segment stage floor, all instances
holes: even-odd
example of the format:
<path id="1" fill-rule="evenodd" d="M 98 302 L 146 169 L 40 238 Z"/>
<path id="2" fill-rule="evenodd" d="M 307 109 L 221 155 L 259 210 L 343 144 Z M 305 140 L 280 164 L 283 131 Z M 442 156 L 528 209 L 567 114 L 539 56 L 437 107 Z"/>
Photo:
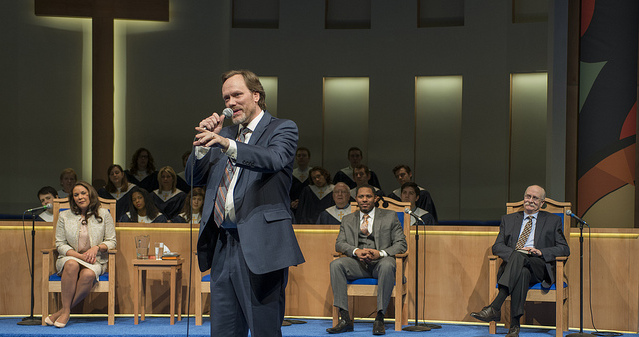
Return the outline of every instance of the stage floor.
<path id="1" fill-rule="evenodd" d="M 128 336 L 143 337 L 149 336 L 158 337 L 187 336 L 187 322 L 186 318 L 171 327 L 168 317 L 148 317 L 138 325 L 133 325 L 133 317 L 117 317 L 115 325 L 109 326 L 105 317 L 73 317 L 66 327 L 61 329 L 48 326 L 22 326 L 16 324 L 22 318 L 12 317 L 0 317 L 0 337 L 41 336 L 87 336 L 98 335 L 102 337 Z M 387 321 L 386 327 L 388 336 L 411 336 L 418 335 L 428 337 L 451 337 L 455 336 L 474 337 L 496 337 L 505 335 L 507 331 L 504 327 L 498 327 L 497 335 L 489 335 L 488 326 L 480 324 L 440 324 L 442 328 L 424 332 L 394 331 L 392 321 Z M 327 319 L 308 319 L 306 324 L 296 324 L 282 327 L 282 335 L 299 337 L 328 336 L 325 330 L 331 326 L 331 321 Z M 372 321 L 355 321 L 355 331 L 342 334 L 340 335 L 346 337 L 372 336 Z M 188 326 L 189 336 L 198 337 L 210 337 L 210 325 L 206 318 L 202 326 L 196 326 L 192 317 Z M 520 334 L 521 337 L 553 337 L 555 333 L 554 329 L 534 328 L 523 327 Z M 639 336 L 636 334 L 624 334 L 624 336 Z"/>

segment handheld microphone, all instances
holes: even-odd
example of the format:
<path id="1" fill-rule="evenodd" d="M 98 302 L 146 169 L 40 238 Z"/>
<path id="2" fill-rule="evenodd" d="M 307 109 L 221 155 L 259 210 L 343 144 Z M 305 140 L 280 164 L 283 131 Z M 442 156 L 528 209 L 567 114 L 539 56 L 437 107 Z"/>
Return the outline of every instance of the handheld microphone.
<path id="1" fill-rule="evenodd" d="M 232 118 L 233 116 L 233 110 L 230 108 L 225 108 L 222 112 L 223 115 L 227 118 Z"/>
<path id="2" fill-rule="evenodd" d="M 54 206 L 51 204 L 47 204 L 39 207 L 28 209 L 24 212 L 31 212 L 39 210 L 45 210 L 50 209 Z"/>
<path id="3" fill-rule="evenodd" d="M 566 215 L 568 215 L 575 219 L 582 224 L 587 225 L 588 225 L 587 223 L 575 214 L 570 210 L 566 210 Z"/>
<path id="4" fill-rule="evenodd" d="M 405 213 L 415 218 L 418 223 L 423 223 L 423 220 L 412 211 L 411 212 L 410 208 L 405 208 L 404 213 Z"/>
<path id="5" fill-rule="evenodd" d="M 222 113 L 225 117 L 226 118 L 232 118 L 233 116 L 233 110 L 230 108 L 225 108 L 222 112 Z M 203 128 L 210 131 L 205 125 Z"/>

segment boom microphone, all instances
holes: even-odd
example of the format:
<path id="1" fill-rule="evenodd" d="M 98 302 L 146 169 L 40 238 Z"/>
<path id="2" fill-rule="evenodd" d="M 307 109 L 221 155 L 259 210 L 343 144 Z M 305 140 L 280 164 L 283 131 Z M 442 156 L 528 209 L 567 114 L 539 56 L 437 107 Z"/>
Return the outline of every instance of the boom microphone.
<path id="1" fill-rule="evenodd" d="M 47 204 L 39 207 L 28 209 L 24 212 L 31 212 L 39 210 L 44 210 L 51 209 L 53 205 L 51 204 Z"/>
<path id="2" fill-rule="evenodd" d="M 582 224 L 587 225 L 588 225 L 587 223 L 575 214 L 570 210 L 566 210 L 566 212 L 565 213 L 575 219 Z"/>
<path id="3" fill-rule="evenodd" d="M 417 222 L 418 220 L 418 223 L 423 223 L 423 220 L 412 211 L 411 212 L 410 208 L 405 208 L 404 213 L 408 214 L 416 219 Z"/>

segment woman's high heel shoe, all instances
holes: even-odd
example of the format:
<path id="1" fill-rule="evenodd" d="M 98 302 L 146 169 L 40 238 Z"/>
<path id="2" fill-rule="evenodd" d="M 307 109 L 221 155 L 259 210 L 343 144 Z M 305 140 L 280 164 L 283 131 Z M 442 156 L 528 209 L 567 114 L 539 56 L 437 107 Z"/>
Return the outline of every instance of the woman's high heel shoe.
<path id="1" fill-rule="evenodd" d="M 66 323 L 61 323 L 57 321 L 56 320 L 53 324 L 55 327 L 60 328 L 64 328 L 68 322 Z"/>
<path id="2" fill-rule="evenodd" d="M 45 318 L 45 324 L 49 326 L 53 326 L 54 324 L 54 323 L 50 318 L 50 316 L 49 316 Z"/>

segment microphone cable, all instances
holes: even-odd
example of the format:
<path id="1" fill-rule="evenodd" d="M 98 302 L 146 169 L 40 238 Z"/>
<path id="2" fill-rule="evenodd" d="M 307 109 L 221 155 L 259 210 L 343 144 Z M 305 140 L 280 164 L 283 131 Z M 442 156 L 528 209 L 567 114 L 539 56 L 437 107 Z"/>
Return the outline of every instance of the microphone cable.
<path id="1" fill-rule="evenodd" d="M 189 260 L 189 278 L 187 290 L 187 297 L 188 295 L 187 304 L 187 328 L 186 337 L 189 337 L 190 329 L 190 315 L 191 299 L 192 273 L 193 260 L 198 257 L 193 252 L 193 226 L 194 222 L 193 217 L 193 210 L 192 205 L 194 184 L 193 175 L 194 168 L 196 160 L 196 146 L 193 144 L 191 154 L 193 156 L 191 172 L 190 173 L 190 194 L 189 207 L 191 210 L 191 214 L 189 222 L 189 236 L 188 234 L 189 242 L 189 250 L 188 254 L 190 255 Z M 204 204 L 202 206 L 201 214 L 203 212 Z M 194 141 L 198 139 L 195 137 Z"/>

